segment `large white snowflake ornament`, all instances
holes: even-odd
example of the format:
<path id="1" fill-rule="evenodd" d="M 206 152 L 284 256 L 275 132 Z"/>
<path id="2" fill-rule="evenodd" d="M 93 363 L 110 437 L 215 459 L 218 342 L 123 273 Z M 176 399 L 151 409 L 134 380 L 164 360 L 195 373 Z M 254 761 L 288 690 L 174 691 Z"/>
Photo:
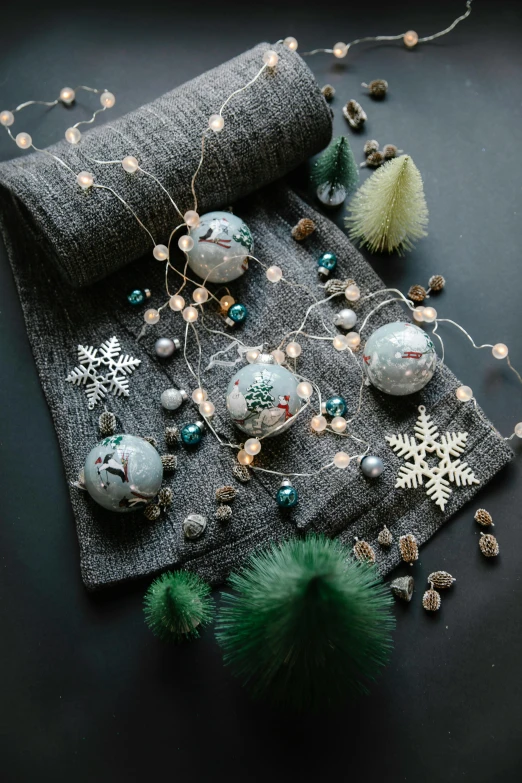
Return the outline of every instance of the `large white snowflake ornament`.
<path id="1" fill-rule="evenodd" d="M 395 488 L 416 488 L 420 485 L 424 485 L 424 478 L 428 479 L 425 485 L 427 494 L 443 511 L 452 492 L 449 482 L 454 482 L 456 486 L 479 484 L 479 480 L 466 463 L 462 463 L 459 457 L 465 450 L 465 446 L 468 436 L 467 432 L 439 434 L 436 426 L 426 412 L 425 406 L 420 405 L 417 422 L 414 428 L 415 436 L 401 435 L 386 436 L 387 441 L 396 453 L 408 460 L 400 469 Z M 438 466 L 430 467 L 427 460 L 428 455 L 435 453 L 439 461 Z"/>
<path id="2" fill-rule="evenodd" d="M 140 364 L 141 360 L 128 356 L 119 355 L 122 350 L 117 337 L 113 337 L 103 343 L 99 349 L 78 345 L 78 352 L 79 366 L 72 370 L 66 378 L 66 381 L 79 386 L 85 384 L 89 410 L 93 409 L 110 391 L 116 396 L 129 396 L 129 382 L 128 378 Z"/>

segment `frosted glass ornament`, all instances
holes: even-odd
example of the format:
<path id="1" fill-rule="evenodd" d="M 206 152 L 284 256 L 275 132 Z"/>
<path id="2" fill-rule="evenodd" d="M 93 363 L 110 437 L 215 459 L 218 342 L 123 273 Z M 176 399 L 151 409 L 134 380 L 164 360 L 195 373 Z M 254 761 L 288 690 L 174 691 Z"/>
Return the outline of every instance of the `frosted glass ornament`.
<path id="1" fill-rule="evenodd" d="M 401 396 L 411 394 L 420 390 L 430 381 L 434 373 L 437 358 L 434 345 L 428 334 L 412 323 L 394 322 L 381 327 L 372 334 L 366 343 L 363 356 L 363 366 L 370 383 L 381 391 L 394 396 Z"/>
<path id="2" fill-rule="evenodd" d="M 341 205 L 345 200 L 347 195 L 347 191 L 345 187 L 339 184 L 333 185 L 327 182 L 319 186 L 316 191 L 317 197 L 322 204 L 328 207 L 336 207 Z"/>
<path id="3" fill-rule="evenodd" d="M 253 252 L 253 240 L 250 231 L 242 219 L 228 212 L 213 211 L 202 215 L 198 226 L 191 231 L 191 237 L 195 245 L 188 252 L 188 265 L 202 279 L 212 283 L 227 283 L 242 276 L 248 267 L 247 256 Z"/>

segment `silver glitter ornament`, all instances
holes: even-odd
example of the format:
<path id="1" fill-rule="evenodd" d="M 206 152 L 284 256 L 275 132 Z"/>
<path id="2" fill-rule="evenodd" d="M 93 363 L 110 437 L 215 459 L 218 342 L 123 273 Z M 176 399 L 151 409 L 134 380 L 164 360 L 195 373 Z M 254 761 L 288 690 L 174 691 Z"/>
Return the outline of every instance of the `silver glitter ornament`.
<path id="1" fill-rule="evenodd" d="M 173 355 L 173 353 L 181 347 L 180 340 L 176 338 L 172 339 L 164 337 L 158 339 L 155 343 L 155 351 L 157 356 L 161 358 L 168 358 Z"/>
<path id="2" fill-rule="evenodd" d="M 206 517 L 196 513 L 192 513 L 187 516 L 183 522 L 183 531 L 186 538 L 191 539 L 197 539 L 202 535 L 207 525 Z"/>
<path id="3" fill-rule="evenodd" d="M 351 330 L 355 325 L 357 321 L 357 316 L 355 312 L 351 309 L 345 308 L 338 313 L 334 318 L 334 324 L 339 327 L 345 330 Z"/>
<path id="4" fill-rule="evenodd" d="M 379 477 L 382 473 L 384 469 L 384 463 L 378 456 L 370 455 L 363 458 L 360 463 L 361 469 L 364 475 L 369 478 L 375 478 Z"/>
<path id="5" fill-rule="evenodd" d="M 179 390 L 174 388 L 171 388 L 164 391 L 161 395 L 161 405 L 167 410 L 177 410 L 188 397 L 187 393 L 183 390 Z"/>
<path id="6" fill-rule="evenodd" d="M 393 580 L 390 585 L 390 589 L 395 596 L 407 602 L 410 602 L 414 591 L 414 579 L 410 576 L 406 576 L 404 577 L 400 577 Z"/>

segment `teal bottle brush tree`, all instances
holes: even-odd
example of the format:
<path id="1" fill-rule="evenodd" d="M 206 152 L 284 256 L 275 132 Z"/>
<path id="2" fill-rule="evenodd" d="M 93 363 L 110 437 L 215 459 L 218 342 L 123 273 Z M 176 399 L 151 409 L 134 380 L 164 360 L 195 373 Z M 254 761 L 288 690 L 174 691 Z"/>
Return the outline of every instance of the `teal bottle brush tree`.
<path id="1" fill-rule="evenodd" d="M 146 623 L 155 635 L 163 640 L 178 642 L 188 638 L 193 638 L 199 636 L 199 629 L 211 621 L 213 614 L 213 602 L 210 596 L 210 588 L 198 575 L 185 571 L 165 572 L 152 582 L 144 598 L 144 610 Z"/>
<path id="2" fill-rule="evenodd" d="M 346 198 L 357 186 L 359 178 L 359 170 L 355 161 L 348 139 L 343 135 L 333 140 L 326 150 L 322 153 L 313 166 L 311 177 L 312 181 L 315 186 L 318 199 L 326 206 L 335 207 L 343 203 Z"/>
<path id="3" fill-rule="evenodd" d="M 392 597 L 380 580 L 373 566 L 353 561 L 349 550 L 336 541 L 316 536 L 272 545 L 267 551 L 253 555 L 245 568 L 229 579 L 235 594 L 224 594 L 217 622 L 217 635 L 225 660 L 254 696 L 265 698 L 277 704 L 298 708 L 318 706 L 341 700 L 354 691 L 365 691 L 387 660 L 392 646 L 390 633 L 394 623 L 390 608 Z"/>

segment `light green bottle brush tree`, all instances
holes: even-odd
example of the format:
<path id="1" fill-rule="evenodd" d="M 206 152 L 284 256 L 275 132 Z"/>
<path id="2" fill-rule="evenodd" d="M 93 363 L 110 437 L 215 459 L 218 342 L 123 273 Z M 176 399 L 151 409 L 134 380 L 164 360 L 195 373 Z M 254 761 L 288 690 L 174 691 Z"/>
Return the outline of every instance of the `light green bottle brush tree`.
<path id="1" fill-rule="evenodd" d="M 357 186 L 359 179 L 359 170 L 355 161 L 348 139 L 343 135 L 333 140 L 326 150 L 322 153 L 313 166 L 311 174 L 312 181 L 316 188 L 317 196 L 321 202 L 327 206 L 339 206 L 345 199 Z"/>
<path id="2" fill-rule="evenodd" d="M 428 213 L 421 175 L 410 156 L 402 155 L 381 166 L 359 189 L 349 204 L 350 216 L 346 218 L 346 223 L 351 239 L 367 247 L 372 252 L 397 252 L 401 254 L 412 249 L 415 241 L 427 235 Z"/>
<path id="3" fill-rule="evenodd" d="M 210 586 L 195 574 L 185 571 L 165 572 L 152 582 L 144 597 L 144 610 L 146 623 L 156 636 L 165 641 L 173 641 L 178 642 L 185 639 L 197 637 L 199 633 L 199 629 L 211 621 L 213 614 L 213 602 L 210 596 Z"/>

